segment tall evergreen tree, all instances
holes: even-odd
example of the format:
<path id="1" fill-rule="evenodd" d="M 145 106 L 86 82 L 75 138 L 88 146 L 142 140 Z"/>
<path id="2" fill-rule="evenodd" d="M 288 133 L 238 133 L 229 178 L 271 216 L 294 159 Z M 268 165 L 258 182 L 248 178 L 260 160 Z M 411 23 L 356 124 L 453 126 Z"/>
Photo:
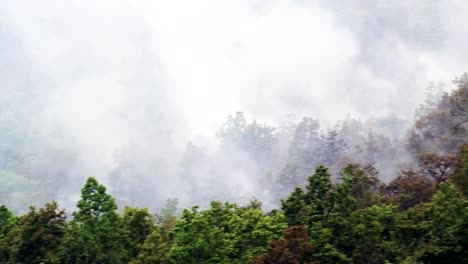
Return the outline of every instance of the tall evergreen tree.
<path id="1" fill-rule="evenodd" d="M 70 227 L 62 245 L 61 258 L 61 262 L 72 263 L 126 263 L 129 259 L 129 254 L 124 246 L 128 235 L 128 231 L 124 227 L 123 221 L 116 211 L 117 207 L 113 197 L 106 193 L 106 188 L 98 183 L 95 178 L 89 177 L 81 191 L 81 200 L 77 202 L 78 211 L 73 214 L 73 219 L 70 224 Z"/>
<path id="2" fill-rule="evenodd" d="M 355 164 L 348 164 L 341 172 L 340 174 L 343 180 L 347 183 L 350 188 L 349 190 L 351 195 L 356 201 L 358 206 L 362 208 L 371 206 L 377 203 L 379 198 L 378 197 L 379 191 L 381 186 L 381 182 L 378 178 L 378 171 L 371 165 L 363 167 L 359 165 Z"/>
<path id="3" fill-rule="evenodd" d="M 18 220 L 13 214 L 6 206 L 2 205 L 1 207 L 0 205 L 0 239 L 1 239 L 7 235 L 10 231 L 12 229 L 17 225 Z"/>

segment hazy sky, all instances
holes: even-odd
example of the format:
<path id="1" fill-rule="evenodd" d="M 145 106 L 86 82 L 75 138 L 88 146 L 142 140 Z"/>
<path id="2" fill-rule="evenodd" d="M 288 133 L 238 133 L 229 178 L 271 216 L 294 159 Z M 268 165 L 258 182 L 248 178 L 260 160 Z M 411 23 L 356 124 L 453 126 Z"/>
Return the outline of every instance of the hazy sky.
<path id="1" fill-rule="evenodd" d="M 0 2 L 2 53 L 2 73 L 16 79 L 32 78 L 33 85 L 40 88 L 49 101 L 48 109 L 59 109 L 65 119 L 80 116 L 76 129 L 84 125 L 103 122 L 103 117 L 110 117 L 110 125 L 126 125 L 125 114 L 132 116 L 137 109 L 127 108 L 134 102 L 151 102 L 150 106 L 169 115 L 172 110 L 192 130 L 205 132 L 214 122 L 218 122 L 234 111 L 241 110 L 258 119 L 271 119 L 289 113 L 305 114 L 333 120 L 349 114 L 366 116 L 393 113 L 408 115 L 419 101 L 423 89 L 432 81 L 449 81 L 463 72 L 464 57 L 468 53 L 464 11 L 467 7 L 464 1 L 287 1 L 234 0 L 230 1 L 114 1 L 15 1 Z M 0 80 L 14 87 L 15 81 Z"/>
<path id="2" fill-rule="evenodd" d="M 171 156 L 186 145 L 186 140 L 201 135 L 212 135 L 214 130 L 228 115 L 240 110 L 252 119 L 271 122 L 287 114 L 308 115 L 330 123 L 346 116 L 364 117 L 394 114 L 410 119 L 414 110 L 423 99 L 424 90 L 431 81 L 448 83 L 464 71 L 468 56 L 468 1 L 381 1 L 221 0 L 121 1 L 117 0 L 79 1 L 48 0 L 38 1 L 0 0 L 0 80 L 1 102 L 18 102 L 10 107 L 19 112 L 22 107 L 43 134 L 50 135 L 53 127 L 58 128 L 74 142 L 82 155 L 83 162 L 93 174 L 106 173 L 113 164 L 116 150 L 128 145 L 140 145 L 153 153 L 149 156 Z"/>

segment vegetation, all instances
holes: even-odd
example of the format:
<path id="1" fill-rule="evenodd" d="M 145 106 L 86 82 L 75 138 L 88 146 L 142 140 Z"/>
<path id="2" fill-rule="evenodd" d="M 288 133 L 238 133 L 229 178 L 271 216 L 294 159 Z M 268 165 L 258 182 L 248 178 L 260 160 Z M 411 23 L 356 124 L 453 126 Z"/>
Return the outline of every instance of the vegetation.
<path id="1" fill-rule="evenodd" d="M 346 124 L 338 131 L 334 130 L 319 134 L 317 121 L 305 117 L 295 129 L 291 137 L 289 160 L 281 172 L 273 188 L 282 199 L 280 208 L 267 212 L 263 211 L 261 202 L 255 199 L 244 205 L 229 202 L 213 201 L 207 209 L 196 206 L 179 212 L 176 200 L 169 200 L 159 214 L 151 214 L 147 208 L 126 207 L 120 212 L 116 201 L 95 178 L 88 178 L 82 189 L 76 211 L 69 215 L 54 202 L 47 203 L 41 208 L 30 207 L 24 215 L 16 216 L 5 206 L 0 206 L 0 263 L 131 263 L 135 264 L 154 263 L 293 263 L 468 263 L 468 74 L 455 81 L 458 88 L 450 94 L 443 95 L 441 100 L 421 109 L 407 145 L 416 162 L 412 167 L 399 171 L 391 181 L 382 181 L 376 167 L 377 161 L 393 155 L 388 141 L 371 131 L 359 147 L 350 148 L 346 141 Z M 275 158 L 272 142 L 276 140 L 272 135 L 273 128 L 255 123 L 247 124 L 242 114 L 233 117 L 218 132 L 225 148 L 235 152 L 240 148 L 249 153 L 248 159 L 257 159 L 264 171 Z M 314 173 L 306 178 L 306 173 L 313 169 Z"/>
<path id="2" fill-rule="evenodd" d="M 320 165 L 309 179 L 305 188 L 298 188 L 282 201 L 282 209 L 264 213 L 258 201 L 253 201 L 244 207 L 231 203 L 212 202 L 210 208 L 202 210 L 197 207 L 186 209 L 177 218 L 173 200 L 159 216 L 151 215 L 146 209 L 126 207 L 121 215 L 116 212 L 117 207 L 114 200 L 94 178 L 89 178 L 82 190 L 82 197 L 77 205 L 78 211 L 72 214 L 72 220 L 67 222 L 65 213 L 54 201 L 37 210 L 33 206 L 28 213 L 16 219 L 5 207 L 1 207 L 2 235 L 0 242 L 1 258 L 3 263 L 266 263 L 466 263 L 468 259 L 468 198 L 463 194 L 467 191 L 463 181 L 459 184 L 460 174 L 467 178 L 464 158 L 460 158 L 454 176 L 437 185 L 427 184 L 412 173 L 406 173 L 387 185 L 380 183 L 370 169 L 350 164 L 342 170 L 340 183 L 332 184 L 327 168 Z M 416 193 L 425 189 L 433 195 L 423 199 L 414 199 Z M 459 155 L 465 155 L 467 146 L 460 147 Z M 410 188 L 413 181 L 415 189 Z"/>

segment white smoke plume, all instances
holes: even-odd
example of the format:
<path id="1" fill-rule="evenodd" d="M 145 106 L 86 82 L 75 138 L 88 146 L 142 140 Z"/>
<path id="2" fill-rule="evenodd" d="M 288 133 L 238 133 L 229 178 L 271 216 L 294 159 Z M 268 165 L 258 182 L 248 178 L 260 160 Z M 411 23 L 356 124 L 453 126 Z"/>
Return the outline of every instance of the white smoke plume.
<path id="1" fill-rule="evenodd" d="M 96 1 L 51 0 L 37 1 L 8 0 L 0 2 L 0 111 L 2 150 L 2 160 L 10 160 L 8 150 L 13 148 L 26 157 L 33 156 L 25 175 L 41 181 L 52 167 L 63 166 L 59 171 L 64 172 L 60 189 L 54 198 L 67 206 L 76 202 L 78 192 L 86 177 L 95 176 L 123 198 L 145 206 L 159 203 L 169 197 L 179 197 L 186 205 L 206 199 L 258 196 L 266 201 L 271 198 L 256 174 L 258 167 L 241 154 L 222 157 L 218 168 L 199 168 L 195 178 L 186 179 L 182 166 L 188 141 L 194 142 L 212 156 L 220 156 L 215 131 L 229 114 L 242 110 L 249 119 L 276 125 L 278 120 L 288 114 L 318 118 L 324 128 L 348 116 L 365 119 L 392 115 L 410 122 L 416 108 L 424 99 L 424 89 L 433 81 L 448 83 L 464 71 L 468 52 L 468 33 L 466 28 L 468 3 L 461 1 L 349 1 L 252 0 Z M 244 164 L 246 169 L 235 168 L 238 163 Z M 118 182 L 109 175 L 120 174 Z"/>

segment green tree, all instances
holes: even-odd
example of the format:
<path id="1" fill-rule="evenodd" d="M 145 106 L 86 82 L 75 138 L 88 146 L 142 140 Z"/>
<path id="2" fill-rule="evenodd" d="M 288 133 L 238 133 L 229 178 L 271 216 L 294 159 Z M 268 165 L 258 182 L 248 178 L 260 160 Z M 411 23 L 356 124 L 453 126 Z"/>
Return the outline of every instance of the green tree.
<path id="1" fill-rule="evenodd" d="M 354 209 L 355 202 L 350 193 L 351 181 L 337 187 L 332 186 L 327 168 L 319 166 L 314 174 L 308 178 L 308 182 L 305 192 L 298 187 L 286 200 L 282 200 L 282 208 L 286 217 L 286 220 L 289 225 L 303 225 L 308 226 L 313 239 L 312 241 L 316 247 L 312 255 L 317 260 L 321 263 L 349 263 L 349 259 L 341 252 L 336 247 L 337 244 L 334 237 L 335 229 L 344 224 L 344 220 L 349 209 Z M 341 228 L 347 228 L 346 226 Z"/>
<path id="2" fill-rule="evenodd" d="M 378 171 L 374 167 L 370 165 L 363 167 L 357 164 L 348 164 L 341 172 L 340 174 L 350 188 L 349 189 L 350 194 L 355 200 L 358 206 L 358 207 L 362 208 L 371 206 L 377 203 L 379 198 L 378 195 L 381 184 L 380 180 L 378 178 Z"/>
<path id="3" fill-rule="evenodd" d="M 305 203 L 305 196 L 304 192 L 301 188 L 297 187 L 286 199 L 281 201 L 282 205 L 282 209 L 285 215 L 287 224 L 290 226 L 307 224 L 308 222 L 309 209 L 309 205 Z"/>
<path id="4" fill-rule="evenodd" d="M 98 183 L 95 178 L 89 177 L 81 192 L 81 200 L 77 203 L 78 211 L 73 213 L 73 220 L 71 221 L 69 230 L 62 244 L 60 256 L 62 262 L 69 263 L 127 263 L 129 258 L 128 253 L 125 247 L 128 233 L 121 218 L 116 212 L 117 206 L 113 197 L 106 193 L 106 188 Z"/>
<path id="5" fill-rule="evenodd" d="M 12 229 L 17 225 L 18 220 L 13 214 L 6 206 L 2 205 L 1 207 L 0 205 L 0 239 L 1 239 L 7 235 L 10 231 Z"/>
<path id="6" fill-rule="evenodd" d="M 242 208 L 234 204 L 217 202 L 212 202 L 210 210 L 200 211 L 197 206 L 189 210 L 185 210 L 177 224 L 175 230 L 175 239 L 174 244 L 169 254 L 171 261 L 175 263 L 245 263 L 253 254 L 257 254 L 264 251 L 269 241 L 280 236 L 282 231 L 286 226 L 283 215 L 279 213 L 269 216 L 263 215 L 262 211 L 257 209 Z"/>
<path id="7" fill-rule="evenodd" d="M 123 220 L 124 226 L 128 232 L 128 238 L 126 247 L 129 253 L 130 258 L 136 257 L 141 247 L 147 238 L 152 232 L 155 229 L 153 217 L 146 208 L 139 208 L 125 207 L 123 214 Z"/>
<path id="8" fill-rule="evenodd" d="M 467 198 L 468 196 L 468 144 L 466 144 L 461 146 L 458 154 L 458 158 L 457 162 L 455 166 L 455 170 L 454 174 L 452 178 L 452 181 Z"/>
<path id="9" fill-rule="evenodd" d="M 312 237 L 312 243 L 316 246 L 312 253 L 312 257 L 318 261 L 323 264 L 346 263 L 351 263 L 351 261 L 346 255 L 346 254 L 339 250 L 336 245 L 336 237 L 334 234 L 334 229 L 327 224 L 319 222 L 313 224 L 310 228 L 310 233 Z"/>
<path id="10" fill-rule="evenodd" d="M 299 188 L 298 188 L 286 199 L 282 201 L 282 208 L 286 217 L 287 223 L 291 225 L 311 225 L 311 223 L 324 220 L 330 208 L 330 201 L 328 198 L 331 188 L 330 174 L 328 172 L 327 168 L 318 165 L 314 174 L 307 179 L 308 183 L 306 187 L 306 192 Z"/>
<path id="11" fill-rule="evenodd" d="M 174 242 L 174 237 L 173 230 L 177 221 L 177 199 L 168 199 L 165 206 L 161 211 L 161 213 L 156 215 L 156 228 L 147 237 L 140 249 L 138 255 L 131 263 L 134 264 L 141 264 L 170 263 L 168 257 L 169 252 Z"/>
<path id="12" fill-rule="evenodd" d="M 399 216 L 395 207 L 390 205 L 384 205 L 380 206 L 374 206 L 367 208 L 357 210 L 352 213 L 350 217 L 350 228 L 347 233 L 343 234 L 349 238 L 350 255 L 354 263 L 382 263 L 389 262 L 393 263 L 398 261 L 401 254 L 399 245 L 397 239 L 397 233 L 399 220 Z"/>
<path id="13" fill-rule="evenodd" d="M 64 211 L 58 209 L 57 203 L 52 202 L 37 210 L 33 207 L 30 207 L 30 211 L 25 215 L 21 217 L 17 226 L 9 232 L 7 236 L 2 241 L 2 258 L 5 263 L 50 263 L 55 261 L 55 255 L 65 231 L 65 222 L 66 216 Z"/>
<path id="14" fill-rule="evenodd" d="M 130 262 L 132 264 L 159 264 L 170 263 L 167 255 L 170 249 L 170 245 L 164 243 L 164 240 L 161 235 L 158 231 L 154 231 L 147 236 L 145 241 L 141 247 L 137 256 L 137 257 Z"/>
<path id="15" fill-rule="evenodd" d="M 461 194 L 453 184 L 449 182 L 445 182 L 440 185 L 440 190 L 434 196 L 431 202 L 427 204 L 427 208 L 426 221 L 422 222 L 420 226 L 427 226 L 428 230 L 428 241 L 425 246 L 425 251 L 421 258 L 424 263 L 468 263 L 468 200 L 464 197 Z"/>

